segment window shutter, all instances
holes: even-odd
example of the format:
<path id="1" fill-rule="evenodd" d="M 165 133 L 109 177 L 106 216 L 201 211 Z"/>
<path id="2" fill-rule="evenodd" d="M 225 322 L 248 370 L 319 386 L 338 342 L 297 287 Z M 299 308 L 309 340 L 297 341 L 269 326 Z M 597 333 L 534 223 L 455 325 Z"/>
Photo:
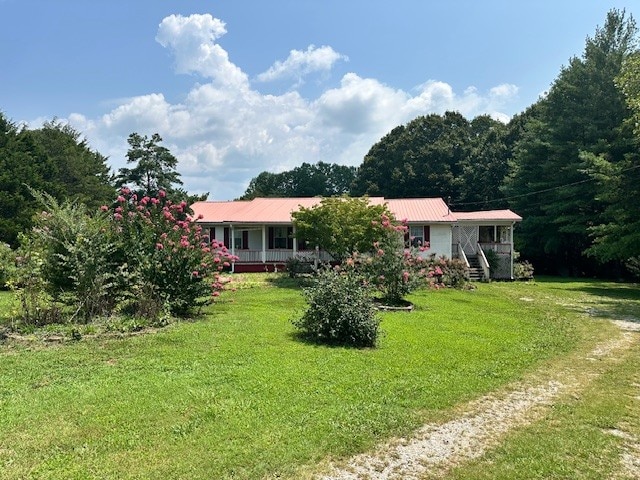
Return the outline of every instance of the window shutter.
<path id="1" fill-rule="evenodd" d="M 248 240 L 249 235 L 247 230 L 243 230 L 245 231 L 242 231 L 242 249 L 248 249 L 249 247 L 249 238 Z"/>
<path id="2" fill-rule="evenodd" d="M 407 229 L 404 235 L 404 240 L 405 246 L 411 246 L 410 230 L 410 226 L 406 225 Z"/>
<path id="3" fill-rule="evenodd" d="M 271 250 L 275 249 L 274 248 L 274 236 L 275 232 L 274 231 L 274 227 L 269 227 L 268 230 L 268 248 Z"/>
<path id="4" fill-rule="evenodd" d="M 287 230 L 287 248 L 289 249 L 293 249 L 293 227 L 288 227 Z"/>
<path id="5" fill-rule="evenodd" d="M 229 248 L 231 247 L 230 238 L 230 228 L 228 227 L 224 227 L 224 235 L 223 242 L 225 247 Z"/>
<path id="6" fill-rule="evenodd" d="M 209 232 L 209 243 L 211 244 L 215 239 L 215 231 L 216 233 L 215 227 L 210 227 Z"/>
<path id="7" fill-rule="evenodd" d="M 423 228 L 423 243 L 424 245 L 428 245 L 430 242 L 430 227 L 429 225 L 425 225 Z"/>

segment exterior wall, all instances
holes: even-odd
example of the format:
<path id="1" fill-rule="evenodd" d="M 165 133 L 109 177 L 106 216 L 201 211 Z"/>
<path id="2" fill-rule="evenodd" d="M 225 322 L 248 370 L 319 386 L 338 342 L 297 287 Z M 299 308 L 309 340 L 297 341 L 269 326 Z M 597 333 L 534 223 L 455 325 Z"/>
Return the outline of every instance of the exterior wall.
<path id="1" fill-rule="evenodd" d="M 434 254 L 437 256 L 445 256 L 451 259 L 452 233 L 451 225 L 447 224 L 443 225 L 433 224 L 430 227 L 430 249 L 425 253 Z"/>

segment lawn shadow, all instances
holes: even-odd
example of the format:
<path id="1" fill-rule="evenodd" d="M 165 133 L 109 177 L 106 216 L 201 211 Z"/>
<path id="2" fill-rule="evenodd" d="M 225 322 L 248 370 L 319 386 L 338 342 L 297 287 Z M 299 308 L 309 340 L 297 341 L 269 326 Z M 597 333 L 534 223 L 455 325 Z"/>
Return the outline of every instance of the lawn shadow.
<path id="1" fill-rule="evenodd" d="M 636 284 L 596 285 L 591 284 L 568 289 L 570 290 L 582 292 L 594 297 L 595 306 L 587 309 L 588 313 L 592 316 L 600 318 L 609 318 L 640 323 L 640 287 Z"/>

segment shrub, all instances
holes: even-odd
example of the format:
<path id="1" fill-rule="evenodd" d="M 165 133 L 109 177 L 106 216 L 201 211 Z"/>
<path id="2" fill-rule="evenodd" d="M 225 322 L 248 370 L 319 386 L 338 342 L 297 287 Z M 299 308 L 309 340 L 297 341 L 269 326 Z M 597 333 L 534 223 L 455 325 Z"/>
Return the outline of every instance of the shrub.
<path id="1" fill-rule="evenodd" d="M 361 278 L 352 271 L 346 272 L 341 272 L 335 269 L 329 269 L 319 273 L 313 285 L 303 291 L 308 304 L 308 308 L 302 317 L 294 322 L 303 337 L 318 343 L 345 345 L 357 347 L 375 347 L 379 334 L 379 320 L 368 289 L 364 285 Z"/>
<path id="2" fill-rule="evenodd" d="M 446 259 L 442 258 L 440 261 L 441 269 L 443 273 L 442 276 L 441 281 L 443 285 L 455 288 L 462 288 L 470 281 L 469 270 L 464 261 L 460 259 Z"/>
<path id="3" fill-rule="evenodd" d="M 8 288 L 9 281 L 15 276 L 16 270 L 16 255 L 9 245 L 0 242 L 0 290 Z"/>
<path id="4" fill-rule="evenodd" d="M 312 257 L 299 255 L 288 258 L 285 264 L 285 268 L 291 278 L 301 275 L 314 273 L 316 269 L 315 263 L 315 259 Z"/>
<path id="5" fill-rule="evenodd" d="M 517 280 L 530 280 L 534 278 L 534 268 L 532 264 L 528 261 L 524 260 L 525 261 L 518 261 L 514 263 L 514 278 Z"/>
<path id="6" fill-rule="evenodd" d="M 22 323 L 37 325 L 54 321 L 87 322 L 98 316 L 106 316 L 116 313 L 156 322 L 165 322 L 168 315 L 187 315 L 219 294 L 224 285 L 219 273 L 235 259 L 223 245 L 211 244 L 201 234 L 201 229 L 188 214 L 185 201 L 174 205 L 161 191 L 158 197 L 138 199 L 128 188 L 124 188 L 112 207 L 104 206 L 91 216 L 83 206 L 70 203 L 59 204 L 49 195 L 33 192 L 46 209 L 36 217 L 34 230 L 22 237 L 19 253 L 20 265 L 16 283 L 22 308 Z"/>
<path id="7" fill-rule="evenodd" d="M 372 244 L 371 252 L 363 255 L 355 253 L 345 261 L 344 267 L 356 271 L 366 279 L 367 283 L 373 286 L 381 296 L 381 300 L 390 305 L 399 305 L 403 303 L 403 297 L 421 285 L 425 285 L 425 278 L 428 272 L 427 263 L 421 254 L 426 248 L 405 247 L 404 237 L 407 230 L 405 225 L 399 224 L 384 213 L 378 221 L 373 221 L 380 226 L 379 239 Z"/>

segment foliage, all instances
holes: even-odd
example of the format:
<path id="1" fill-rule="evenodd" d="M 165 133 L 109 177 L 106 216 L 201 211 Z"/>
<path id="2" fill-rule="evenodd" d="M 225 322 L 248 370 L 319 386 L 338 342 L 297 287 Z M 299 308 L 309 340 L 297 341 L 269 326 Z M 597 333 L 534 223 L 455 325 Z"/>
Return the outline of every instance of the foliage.
<path id="1" fill-rule="evenodd" d="M 38 212 L 38 204 L 31 194 L 28 187 L 49 192 L 57 201 L 76 200 L 95 208 L 112 198 L 114 193 L 106 157 L 90 149 L 87 144 L 74 129 L 57 121 L 46 122 L 41 129 L 31 130 L 17 127 L 0 113 L 0 241 L 16 246 L 19 233 L 27 231 L 31 228 L 33 216 Z"/>
<path id="2" fill-rule="evenodd" d="M 534 277 L 534 267 L 530 262 L 526 260 L 521 260 L 523 261 L 518 261 L 514 262 L 513 270 L 514 272 L 514 278 L 517 280 L 532 280 Z"/>
<path id="3" fill-rule="evenodd" d="M 372 250 L 373 243 L 382 235 L 382 228 L 379 221 L 382 214 L 391 215 L 385 205 L 372 204 L 368 197 L 358 198 L 340 197 L 336 198 L 325 198 L 318 204 L 309 208 L 301 207 L 299 211 L 292 213 L 293 221 L 297 238 L 308 242 L 313 246 L 318 246 L 330 254 L 335 260 L 340 261 L 344 260 L 354 252 L 368 252 Z"/>
<path id="4" fill-rule="evenodd" d="M 7 288 L 11 278 L 15 277 L 16 269 L 16 255 L 9 245 L 0 242 L 0 290 Z"/>
<path id="5" fill-rule="evenodd" d="M 477 117 L 470 122 L 457 112 L 445 112 L 444 115 L 432 114 L 416 118 L 404 126 L 396 127 L 370 149 L 358 171 L 352 191 L 353 195 L 381 195 L 390 198 L 425 197 L 453 198 L 453 203 L 468 205 L 472 203 L 481 205 L 502 198 L 502 193 L 494 186 L 501 184 L 508 169 L 509 149 L 506 142 L 507 128 L 501 123 L 486 116 Z"/>
<path id="6" fill-rule="evenodd" d="M 305 162 L 289 171 L 279 173 L 261 172 L 257 177 L 253 178 L 244 194 L 240 199 L 249 200 L 258 197 L 310 197 L 319 196 L 328 197 L 348 194 L 356 172 L 355 167 L 346 166 L 321 162 L 310 164 Z"/>
<path id="7" fill-rule="evenodd" d="M 127 153 L 127 164 L 135 163 L 134 168 L 120 168 L 117 178 L 118 185 L 131 187 L 139 198 L 146 196 L 155 197 L 162 191 L 169 193 L 169 197 L 175 200 L 172 194 L 176 185 L 182 185 L 179 174 L 176 170 L 178 160 L 167 148 L 161 145 L 162 137 L 156 132 L 149 138 L 134 132 L 129 135 L 128 139 L 129 149 Z"/>
<path id="8" fill-rule="evenodd" d="M 457 288 L 465 287 L 470 282 L 469 270 L 464 261 L 460 259 L 451 259 L 441 258 L 437 259 L 433 258 L 431 261 L 436 263 L 430 267 L 430 272 L 437 272 L 437 266 L 443 272 L 440 281 L 441 285 Z"/>
<path id="9" fill-rule="evenodd" d="M 296 256 L 289 257 L 285 263 L 285 268 L 290 277 L 295 277 L 303 274 L 307 274 L 314 273 L 316 269 L 316 259 L 312 257 L 308 256 L 300 255 L 294 255 Z"/>
<path id="10" fill-rule="evenodd" d="M 487 249 L 484 253 L 486 258 L 489 265 L 490 277 L 492 278 L 497 270 L 499 259 L 498 255 L 495 251 L 491 249 Z"/>
<path id="11" fill-rule="evenodd" d="M 559 266 L 574 274 L 592 273 L 598 269 L 596 263 L 582 254 L 591 244 L 589 227 L 610 223 L 603 215 L 604 210 L 600 192 L 595 187 L 589 172 L 591 167 L 590 158 L 599 157 L 614 165 L 623 165 L 627 156 L 637 151 L 629 128 L 624 127 L 629 115 L 623 94 L 616 86 L 623 64 L 636 48 L 636 26 L 633 18 L 626 16 L 624 11 L 613 10 L 608 13 L 604 27 L 598 28 L 594 37 L 587 39 L 582 58 L 572 58 L 567 66 L 563 68 L 547 94 L 524 114 L 520 128 L 521 133 L 513 154 L 513 166 L 503 191 L 510 198 L 510 206 L 523 217 L 516 239 L 523 256 L 532 260 L 544 270 L 556 272 Z"/>
<path id="12" fill-rule="evenodd" d="M 143 318 L 153 322 L 165 322 L 168 315 L 186 316 L 216 296 L 224 286 L 219 272 L 233 260 L 226 247 L 216 244 L 208 244 L 195 220 L 188 216 L 186 202 L 172 203 L 161 190 L 158 197 L 144 197 L 140 199 L 125 186 L 112 208 L 104 205 L 93 215 L 88 214 L 84 206 L 68 202 L 60 204 L 50 195 L 34 192 L 46 209 L 37 217 L 35 228 L 21 240 L 20 261 L 16 283 L 22 307 L 21 323 L 38 325 L 51 321 L 86 322 L 117 313 Z M 55 316 L 41 317 L 48 311 L 55 312 Z"/>
<path id="13" fill-rule="evenodd" d="M 371 253 L 363 255 L 355 252 L 344 263 L 344 268 L 357 272 L 364 277 L 367 283 L 375 288 L 380 294 L 384 302 L 390 305 L 401 305 L 406 294 L 414 290 L 420 285 L 424 285 L 428 274 L 427 263 L 421 253 L 425 251 L 428 247 L 415 248 L 405 245 L 406 226 L 395 221 L 384 213 L 375 223 L 380 225 L 380 236 L 372 245 Z M 443 273 L 438 269 L 439 274 Z"/>
<path id="14" fill-rule="evenodd" d="M 308 303 L 308 308 L 302 317 L 294 322 L 303 337 L 318 343 L 334 344 L 358 347 L 375 347 L 379 334 L 379 320 L 368 289 L 363 283 L 362 278 L 352 271 L 342 273 L 336 269 L 328 269 L 318 274 L 313 285 L 305 289 L 305 297 Z"/>

